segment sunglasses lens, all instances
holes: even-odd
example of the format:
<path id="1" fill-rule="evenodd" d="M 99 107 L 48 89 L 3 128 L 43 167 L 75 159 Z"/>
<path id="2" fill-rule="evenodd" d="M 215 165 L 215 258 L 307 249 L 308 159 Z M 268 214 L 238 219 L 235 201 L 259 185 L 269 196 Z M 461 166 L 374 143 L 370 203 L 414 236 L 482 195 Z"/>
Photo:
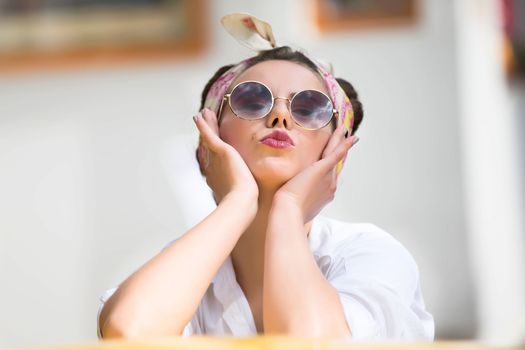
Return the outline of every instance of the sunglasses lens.
<path id="1" fill-rule="evenodd" d="M 315 129 L 323 127 L 330 121 L 333 115 L 333 106 L 331 100 L 321 92 L 313 90 L 306 90 L 297 94 L 292 101 L 291 107 L 291 111 L 294 118 L 299 124 L 306 128 Z"/>
<path id="2" fill-rule="evenodd" d="M 262 84 L 255 82 L 244 82 L 235 87 L 231 94 L 230 101 L 231 107 L 235 114 L 246 119 L 256 119 L 261 118 L 269 112 L 272 106 L 272 99 L 271 92 Z"/>

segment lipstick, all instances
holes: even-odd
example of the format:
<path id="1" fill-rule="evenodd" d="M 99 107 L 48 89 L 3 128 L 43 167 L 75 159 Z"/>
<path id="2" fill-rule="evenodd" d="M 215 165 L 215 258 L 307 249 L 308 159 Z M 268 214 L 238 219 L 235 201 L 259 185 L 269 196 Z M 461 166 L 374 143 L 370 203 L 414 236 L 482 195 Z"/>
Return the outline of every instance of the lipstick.
<path id="1" fill-rule="evenodd" d="M 286 132 L 276 130 L 271 133 L 265 136 L 260 142 L 271 147 L 278 148 L 285 148 L 292 147 L 294 144 L 293 140 L 288 135 Z"/>

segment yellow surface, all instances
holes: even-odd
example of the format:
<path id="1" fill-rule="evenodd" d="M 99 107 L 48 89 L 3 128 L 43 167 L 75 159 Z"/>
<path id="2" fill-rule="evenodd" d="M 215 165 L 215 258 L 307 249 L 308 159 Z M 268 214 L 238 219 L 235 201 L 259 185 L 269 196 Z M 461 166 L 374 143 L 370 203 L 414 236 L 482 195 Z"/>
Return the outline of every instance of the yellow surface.
<path id="1" fill-rule="evenodd" d="M 430 343 L 358 343 L 350 339 L 334 338 L 298 338 L 283 336 L 226 337 L 192 336 L 187 338 L 176 337 L 170 338 L 161 338 L 138 340 L 107 340 L 96 343 L 40 348 L 34 350 L 60 349 L 65 350 L 86 350 L 90 349 L 97 350 L 158 350 L 177 349 L 200 350 L 236 350 L 240 349 L 257 350 L 277 349 L 282 350 L 326 350 L 359 349 L 440 349 L 454 350 L 499 349 L 474 342 L 464 341 L 442 341 Z"/>

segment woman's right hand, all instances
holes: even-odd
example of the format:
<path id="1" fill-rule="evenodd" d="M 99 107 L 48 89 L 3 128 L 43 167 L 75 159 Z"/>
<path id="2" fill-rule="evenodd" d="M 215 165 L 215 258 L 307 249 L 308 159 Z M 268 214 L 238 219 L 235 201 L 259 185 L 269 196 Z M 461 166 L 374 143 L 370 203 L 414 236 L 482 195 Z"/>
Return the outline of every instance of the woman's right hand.
<path id="1" fill-rule="evenodd" d="M 219 136 L 219 130 L 217 118 L 215 113 L 206 107 L 193 118 L 199 131 L 201 140 L 197 155 L 208 185 L 214 193 L 215 198 L 218 204 L 223 200 L 226 195 L 233 194 L 238 194 L 253 199 L 258 197 L 258 186 L 252 174 L 244 160 L 235 148 L 222 140 Z"/>

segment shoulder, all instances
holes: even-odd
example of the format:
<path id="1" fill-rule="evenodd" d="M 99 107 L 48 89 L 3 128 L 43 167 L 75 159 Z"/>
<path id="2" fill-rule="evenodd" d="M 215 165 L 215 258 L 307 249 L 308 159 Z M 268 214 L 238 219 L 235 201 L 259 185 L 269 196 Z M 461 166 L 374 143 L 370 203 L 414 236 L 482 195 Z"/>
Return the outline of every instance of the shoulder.
<path id="1" fill-rule="evenodd" d="M 312 231 L 314 238 L 324 240 L 323 243 L 334 242 L 340 243 L 342 241 L 365 239 L 376 239 L 395 240 L 392 235 L 381 228 L 371 223 L 362 223 L 348 222 L 324 216 L 319 215 L 313 220 Z"/>
<path id="2" fill-rule="evenodd" d="M 323 216 L 317 216 L 312 226 L 310 244 L 314 251 L 336 255 L 343 255 L 350 258 L 354 252 L 362 255 L 367 252 L 372 253 L 377 253 L 381 252 L 391 254 L 398 254 L 408 258 L 412 258 L 408 251 L 394 236 L 383 229 L 371 223 L 359 223 L 347 222 Z"/>
<path id="3" fill-rule="evenodd" d="M 419 270 L 416 262 L 411 253 L 392 235 L 383 229 L 371 223 L 352 223 L 322 216 L 318 216 L 312 228 L 310 242 L 312 251 L 319 261 L 324 260 L 330 263 L 332 270 L 332 274 L 344 272 L 345 276 L 349 283 L 353 281 L 373 281 L 389 284 L 397 290 L 403 290 L 402 295 L 411 296 L 417 288 L 419 277 Z M 338 266 L 337 272 L 333 269 Z"/>

